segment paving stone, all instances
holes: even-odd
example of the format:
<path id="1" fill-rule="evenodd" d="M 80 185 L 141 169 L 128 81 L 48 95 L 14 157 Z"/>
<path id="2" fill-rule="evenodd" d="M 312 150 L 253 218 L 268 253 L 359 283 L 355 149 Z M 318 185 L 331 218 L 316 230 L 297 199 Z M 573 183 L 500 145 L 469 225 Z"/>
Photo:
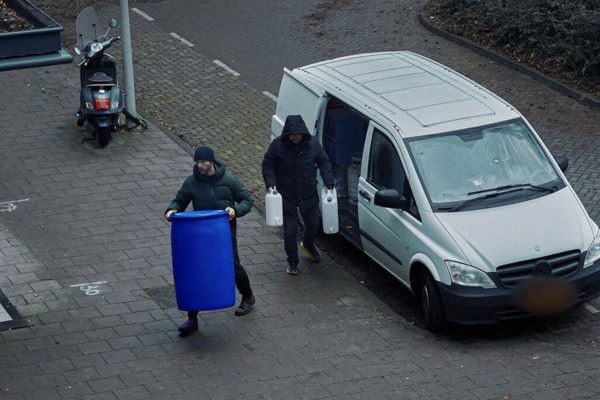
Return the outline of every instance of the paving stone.
<path id="1" fill-rule="evenodd" d="M 95 392 L 99 393 L 108 391 L 112 391 L 116 389 L 120 389 L 126 386 L 120 377 L 111 377 L 89 381 L 89 385 Z"/>

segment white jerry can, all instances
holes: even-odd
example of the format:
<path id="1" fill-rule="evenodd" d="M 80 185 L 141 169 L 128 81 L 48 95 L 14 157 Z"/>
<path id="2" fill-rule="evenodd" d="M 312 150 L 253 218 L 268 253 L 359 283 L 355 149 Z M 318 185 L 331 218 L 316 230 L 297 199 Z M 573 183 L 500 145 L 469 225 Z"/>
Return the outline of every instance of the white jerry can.
<path id="1" fill-rule="evenodd" d="M 282 197 L 278 192 L 275 187 L 274 190 L 269 193 L 269 191 L 265 196 L 265 203 L 266 225 L 271 226 L 283 226 L 283 220 Z"/>
<path id="2" fill-rule="evenodd" d="M 321 202 L 322 224 L 324 233 L 329 234 L 336 234 L 339 230 L 338 207 L 336 188 L 335 188 L 330 192 L 328 192 L 326 187 L 323 187 L 321 194 Z"/>

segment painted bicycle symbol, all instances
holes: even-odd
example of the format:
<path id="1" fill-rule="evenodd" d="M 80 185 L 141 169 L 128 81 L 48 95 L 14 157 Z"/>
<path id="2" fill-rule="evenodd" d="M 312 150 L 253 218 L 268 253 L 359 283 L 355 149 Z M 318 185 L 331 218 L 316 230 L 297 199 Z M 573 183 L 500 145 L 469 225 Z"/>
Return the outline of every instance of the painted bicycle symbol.
<path id="1" fill-rule="evenodd" d="M 19 199 L 21 200 L 17 200 L 2 202 L 0 202 L 0 212 L 11 212 L 13 211 L 17 208 L 16 203 L 26 202 L 30 200 L 28 199 Z"/>
<path id="2" fill-rule="evenodd" d="M 99 285 L 107 283 L 106 281 L 101 281 L 99 282 L 88 283 L 76 284 L 69 286 L 72 287 L 77 287 L 87 295 L 90 296 L 96 295 L 100 293 L 100 291 L 98 288 Z"/>

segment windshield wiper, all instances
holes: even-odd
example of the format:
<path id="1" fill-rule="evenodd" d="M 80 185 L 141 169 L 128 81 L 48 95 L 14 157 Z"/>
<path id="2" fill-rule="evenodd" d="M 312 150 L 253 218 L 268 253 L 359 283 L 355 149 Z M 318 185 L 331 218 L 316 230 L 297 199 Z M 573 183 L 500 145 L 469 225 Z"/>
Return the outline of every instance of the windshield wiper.
<path id="1" fill-rule="evenodd" d="M 555 185 L 551 188 L 547 188 L 542 186 L 533 185 L 528 183 L 522 184 L 514 184 L 501 186 L 494 188 L 484 189 L 467 193 L 467 195 L 471 195 L 476 194 L 488 192 L 492 191 L 497 192 L 501 190 L 508 189 L 531 189 L 553 193 L 557 190 Z"/>
<path id="2" fill-rule="evenodd" d="M 448 211 L 452 212 L 457 211 L 465 207 L 474 203 L 501 195 L 513 193 L 519 191 L 526 189 L 531 189 L 543 191 L 548 192 L 553 192 L 557 191 L 556 186 L 549 188 L 527 184 L 516 184 L 514 185 L 506 185 L 495 188 L 486 189 L 467 193 L 469 195 L 493 191 L 493 193 L 489 193 L 485 195 L 469 199 L 451 208 L 440 209 L 440 211 Z M 502 192 L 505 189 L 510 189 Z"/>
<path id="3" fill-rule="evenodd" d="M 499 193 L 495 192 L 497 193 L 490 193 L 486 195 L 481 196 L 464 201 L 456 206 L 455 206 L 451 208 L 444 209 L 440 209 L 440 211 L 445 211 L 454 212 L 459 210 L 471 204 L 487 199 L 495 197 L 497 197 Z M 505 193 L 513 192 L 514 191 L 509 191 L 507 192 L 502 192 Z"/>

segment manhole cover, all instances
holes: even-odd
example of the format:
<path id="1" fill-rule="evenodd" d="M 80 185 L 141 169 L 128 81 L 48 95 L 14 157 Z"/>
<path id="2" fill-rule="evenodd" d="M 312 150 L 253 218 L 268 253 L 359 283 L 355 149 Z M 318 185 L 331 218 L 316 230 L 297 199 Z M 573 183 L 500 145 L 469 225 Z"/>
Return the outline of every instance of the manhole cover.
<path id="1" fill-rule="evenodd" d="M 177 305 L 175 290 L 174 286 L 170 285 L 168 286 L 143 289 L 150 297 L 160 308 L 165 309 L 176 307 Z"/>

